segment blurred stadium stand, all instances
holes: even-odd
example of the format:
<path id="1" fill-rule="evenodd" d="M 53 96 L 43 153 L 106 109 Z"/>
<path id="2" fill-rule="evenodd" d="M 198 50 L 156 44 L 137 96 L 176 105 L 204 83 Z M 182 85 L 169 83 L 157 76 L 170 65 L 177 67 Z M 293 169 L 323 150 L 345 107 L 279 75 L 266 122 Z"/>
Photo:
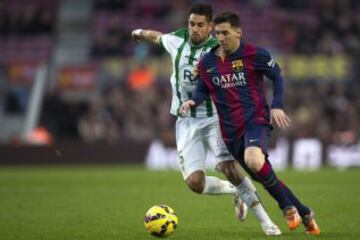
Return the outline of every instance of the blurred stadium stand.
<path id="1" fill-rule="evenodd" d="M 28 135 L 39 129 L 47 130 L 54 141 L 50 144 L 54 149 L 70 141 L 91 148 L 101 145 L 120 146 L 124 150 L 127 146 L 148 145 L 156 139 L 166 146 L 174 146 L 174 118 L 168 114 L 171 97 L 169 78 L 171 71 L 170 58 L 158 48 L 145 44 L 135 45 L 130 38 L 130 31 L 139 27 L 169 32 L 185 25 L 187 10 L 193 1 L 187 0 L 169 1 L 165 0 L 141 1 L 109 0 L 3 0 L 0 5 L 0 124 L 1 156 L 9 156 L 8 163 L 19 159 L 9 151 L 19 151 L 23 148 L 16 147 L 40 142 L 29 140 Z M 218 12 L 225 9 L 237 10 L 241 16 L 245 40 L 270 49 L 282 68 L 286 81 L 286 108 L 293 120 L 293 127 L 287 131 L 275 130 L 271 145 L 274 156 L 284 160 L 278 166 L 286 166 L 289 158 L 300 169 L 309 160 L 329 165 L 360 165 L 360 82 L 360 3 L 355 0 L 288 1 L 284 0 L 212 0 L 213 7 Z M 275 146 L 287 146 L 288 151 L 284 153 Z M 46 84 L 41 92 L 41 78 Z M 145 159 L 135 159 L 139 163 Z M 119 162 L 123 161 L 119 153 Z"/>

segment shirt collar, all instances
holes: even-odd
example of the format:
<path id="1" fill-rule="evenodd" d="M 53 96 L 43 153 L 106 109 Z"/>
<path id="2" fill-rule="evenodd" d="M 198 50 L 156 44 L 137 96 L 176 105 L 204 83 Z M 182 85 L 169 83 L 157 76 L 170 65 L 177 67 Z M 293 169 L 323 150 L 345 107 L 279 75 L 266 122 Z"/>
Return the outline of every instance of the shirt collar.
<path id="1" fill-rule="evenodd" d="M 208 38 L 204 41 L 201 43 L 197 45 L 194 45 L 191 41 L 189 36 L 189 40 L 188 40 L 191 47 L 192 48 L 198 49 L 203 47 L 214 37 L 210 34 Z"/>
<path id="2" fill-rule="evenodd" d="M 234 52 L 229 55 L 226 56 L 226 58 L 231 59 L 236 59 L 240 57 L 243 57 L 244 55 L 245 43 L 242 41 L 241 40 L 239 48 Z M 221 45 L 216 45 L 216 46 L 212 48 L 210 52 L 213 56 L 217 57 L 216 52 L 216 51 L 220 46 Z"/>

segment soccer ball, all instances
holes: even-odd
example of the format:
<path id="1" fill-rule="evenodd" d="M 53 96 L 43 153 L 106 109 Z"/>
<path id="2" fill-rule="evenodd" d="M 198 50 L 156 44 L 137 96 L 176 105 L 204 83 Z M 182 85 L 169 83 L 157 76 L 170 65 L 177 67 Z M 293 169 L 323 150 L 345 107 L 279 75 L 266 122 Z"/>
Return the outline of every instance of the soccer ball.
<path id="1" fill-rule="evenodd" d="M 144 222 L 145 229 L 152 235 L 158 237 L 166 237 L 172 234 L 175 230 L 178 224 L 178 218 L 172 208 L 166 205 L 157 205 L 152 207 L 146 212 Z"/>

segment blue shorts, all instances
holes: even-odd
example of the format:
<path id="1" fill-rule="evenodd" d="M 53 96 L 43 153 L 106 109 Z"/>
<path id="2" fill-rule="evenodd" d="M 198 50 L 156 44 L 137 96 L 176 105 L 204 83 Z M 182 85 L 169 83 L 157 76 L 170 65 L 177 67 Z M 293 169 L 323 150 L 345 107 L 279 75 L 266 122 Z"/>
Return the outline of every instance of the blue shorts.
<path id="1" fill-rule="evenodd" d="M 235 141 L 224 141 L 229 151 L 240 164 L 253 179 L 257 180 L 256 176 L 246 165 L 244 159 L 244 155 L 246 147 L 255 146 L 260 147 L 265 155 L 265 160 L 269 162 L 268 159 L 267 149 L 268 147 L 268 141 L 270 138 L 272 129 L 273 129 L 271 125 L 256 125 L 255 124 L 248 126 L 244 133 L 240 138 Z"/>

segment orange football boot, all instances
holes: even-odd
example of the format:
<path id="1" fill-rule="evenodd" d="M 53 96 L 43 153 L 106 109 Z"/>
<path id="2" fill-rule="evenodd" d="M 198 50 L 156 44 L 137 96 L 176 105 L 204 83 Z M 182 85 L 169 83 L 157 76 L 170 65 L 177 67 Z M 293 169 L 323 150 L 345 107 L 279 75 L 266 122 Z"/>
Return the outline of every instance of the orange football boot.
<path id="1" fill-rule="evenodd" d="M 320 229 L 315 220 L 314 216 L 314 212 L 311 210 L 310 214 L 305 216 L 303 219 L 303 223 L 305 227 L 305 233 L 312 235 L 320 235 Z"/>
<path id="2" fill-rule="evenodd" d="M 302 220 L 296 208 L 294 207 L 290 207 L 286 209 L 285 210 L 285 216 L 287 224 L 290 230 L 294 230 L 301 224 Z"/>

